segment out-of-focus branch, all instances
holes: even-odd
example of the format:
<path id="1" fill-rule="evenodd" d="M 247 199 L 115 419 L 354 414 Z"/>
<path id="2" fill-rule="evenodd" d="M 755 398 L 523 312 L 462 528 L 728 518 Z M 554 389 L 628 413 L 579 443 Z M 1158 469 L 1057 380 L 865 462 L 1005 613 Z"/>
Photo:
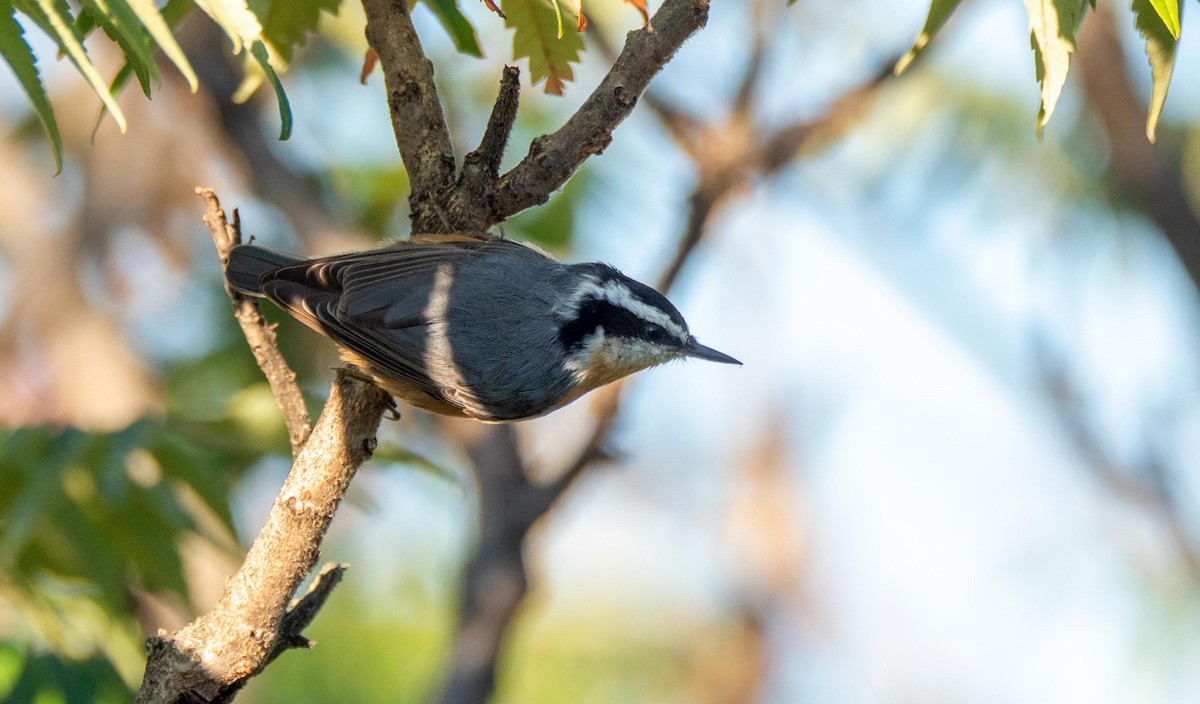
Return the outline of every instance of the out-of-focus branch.
<path id="1" fill-rule="evenodd" d="M 1140 211 L 1156 225 L 1179 258 L 1195 287 L 1200 290 L 1200 219 L 1187 193 L 1178 156 L 1183 151 L 1152 144 L 1146 139 L 1143 101 L 1133 84 L 1110 5 L 1097 5 L 1093 17 L 1083 23 L 1075 67 L 1081 76 L 1085 98 L 1100 121 L 1110 148 L 1109 172 L 1116 187 L 1131 207 Z"/>
<path id="2" fill-rule="evenodd" d="M 320 194 L 319 186 L 315 178 L 299 172 L 279 158 L 261 126 L 260 111 L 255 101 L 235 102 L 231 99 L 242 81 L 241 73 L 234 69 L 228 58 L 227 40 L 218 26 L 210 22 L 186 22 L 179 38 L 187 55 L 191 58 L 201 85 L 210 93 L 218 124 L 233 150 L 234 162 L 243 162 L 248 175 L 247 184 L 257 195 L 275 204 L 302 240 L 311 241 L 313 235 L 342 229 Z"/>
<path id="3" fill-rule="evenodd" d="M 296 382 L 296 375 L 279 352 L 274 325 L 268 324 L 262 316 L 256 300 L 240 294 L 227 287 L 235 316 L 283 414 L 292 448 L 293 455 L 297 454 L 311 432 L 311 420 L 302 394 Z M 227 265 L 230 250 L 242 241 L 238 212 L 234 210 L 232 223 L 228 222 L 215 193 L 209 188 L 198 188 L 197 193 L 205 200 L 206 210 L 204 221 L 210 231 L 223 268 Z"/>
<path id="4" fill-rule="evenodd" d="M 367 19 L 366 35 L 368 42 L 378 56 L 384 75 L 395 138 L 411 184 L 410 200 L 413 234 L 419 234 L 448 231 L 445 208 L 446 193 L 453 186 L 456 167 L 452 144 L 435 84 L 433 65 L 424 52 L 409 13 L 407 0 L 362 0 Z"/>
<path id="5" fill-rule="evenodd" d="M 1043 345 L 1038 355 L 1040 381 L 1050 402 L 1075 450 L 1095 477 L 1115 495 L 1151 515 L 1163 526 L 1178 554 L 1196 579 L 1200 579 L 1200 547 L 1177 508 L 1173 491 L 1158 453 L 1151 449 L 1145 460 L 1134 466 L 1124 466 L 1108 451 L 1085 419 L 1083 395 L 1071 380 L 1065 368 Z"/>
<path id="6" fill-rule="evenodd" d="M 483 499 L 481 543 L 469 563 L 465 577 L 463 617 L 457 637 L 452 668 L 440 701 L 444 704 L 481 704 L 491 697 L 501 642 L 524 596 L 528 580 L 520 550 L 529 531 L 597 461 L 605 458 L 608 436 L 619 415 L 624 384 L 618 383 L 593 393 L 595 416 L 592 432 L 577 453 L 550 484 L 541 487 L 531 483 L 520 465 L 512 431 L 502 426 L 471 442 L 471 454 L 479 474 Z M 884 71 L 840 98 L 822 117 L 759 135 L 748 116 L 748 107 L 719 123 L 707 125 L 646 94 L 649 104 L 681 149 L 692 158 L 700 180 L 689 200 L 689 210 L 675 253 L 656 283 L 662 292 L 670 289 L 702 241 L 723 204 L 753 180 L 770 175 L 794 157 L 813 147 L 820 139 L 839 132 L 865 113 L 865 106 L 890 72 Z M 747 72 L 761 72 L 762 59 L 749 62 Z M 756 79 L 748 78 L 742 84 L 752 86 Z"/>

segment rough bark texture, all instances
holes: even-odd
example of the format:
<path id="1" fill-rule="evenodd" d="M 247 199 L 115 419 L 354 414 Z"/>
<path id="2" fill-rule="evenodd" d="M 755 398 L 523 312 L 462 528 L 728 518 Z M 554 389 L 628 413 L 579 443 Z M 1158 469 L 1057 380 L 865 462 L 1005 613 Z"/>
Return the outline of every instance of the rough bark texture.
<path id="1" fill-rule="evenodd" d="M 321 417 L 297 458 L 260 534 L 251 547 L 242 568 L 230 580 L 217 607 L 177 633 L 151 638 L 149 662 L 138 702 L 217 701 L 230 689 L 236 689 L 268 663 L 283 635 L 290 639 L 300 634 L 281 632 L 280 625 L 292 596 L 317 560 L 320 542 L 349 483 L 359 466 L 370 457 L 376 445 L 375 433 L 389 398 L 383 391 L 339 372 Z"/>
<path id="2" fill-rule="evenodd" d="M 452 144 L 433 77 L 434 65 L 425 55 L 410 16 L 408 0 L 362 0 L 367 19 L 366 38 L 378 56 L 384 75 L 395 138 L 410 181 L 410 206 L 414 233 L 446 232 L 450 230 L 445 211 L 447 195 L 453 185 L 456 166 Z"/>
<path id="3" fill-rule="evenodd" d="M 262 318 L 253 299 L 233 297 L 235 314 L 284 414 L 295 453 L 294 464 L 260 534 L 253 543 L 241 568 L 229 581 L 217 607 L 175 634 L 162 633 L 148 640 L 148 658 L 143 682 L 136 700 L 141 704 L 168 704 L 176 702 L 221 702 L 230 700 L 243 685 L 285 649 L 309 646 L 302 633 L 340 578 L 345 566 L 327 567 L 307 596 L 289 607 L 293 595 L 318 558 L 320 543 L 351 478 L 376 447 L 375 432 L 391 398 L 375 387 L 339 373 L 318 423 L 313 429 L 293 373 L 278 351 L 273 330 Z M 207 206 L 206 220 L 223 264 L 230 248 L 241 241 L 236 213 L 229 223 L 211 189 L 198 189 Z"/>
<path id="4" fill-rule="evenodd" d="M 561 187 L 587 157 L 602 152 L 611 141 L 613 131 L 630 113 L 651 80 L 674 55 L 680 46 L 708 21 L 709 0 L 666 0 L 647 26 L 629 33 L 623 50 L 606 76 L 577 112 L 557 131 L 534 140 L 526 157 L 498 182 L 493 203 L 492 217 L 499 222 L 525 209 L 545 202 L 551 193 Z"/>
<path id="5" fill-rule="evenodd" d="M 302 394 L 296 382 L 296 375 L 280 354 L 274 326 L 267 323 L 261 314 L 256 300 L 240 294 L 226 286 L 236 318 L 260 368 L 267 380 L 284 417 L 294 456 L 312 432 L 311 420 Z M 227 265 L 230 250 L 241 241 L 239 216 L 235 209 L 232 222 L 228 221 L 217 197 L 211 189 L 198 188 L 197 192 L 205 202 L 206 210 L 204 221 L 210 231 L 223 268 Z"/>

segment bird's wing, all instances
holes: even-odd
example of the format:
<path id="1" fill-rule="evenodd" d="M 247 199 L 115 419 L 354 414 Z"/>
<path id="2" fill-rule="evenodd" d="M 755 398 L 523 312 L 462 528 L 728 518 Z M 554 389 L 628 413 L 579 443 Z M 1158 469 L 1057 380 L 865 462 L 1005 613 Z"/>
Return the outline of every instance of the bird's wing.
<path id="1" fill-rule="evenodd" d="M 400 242 L 383 248 L 313 260 L 281 269 L 264 278 L 263 292 L 300 321 L 326 335 L 380 371 L 393 376 L 430 395 L 460 408 L 472 402 L 470 389 L 454 388 L 453 374 L 442 368 L 431 368 L 443 354 L 429 354 L 429 324 L 449 306 L 450 288 L 456 266 L 485 252 L 522 245 L 508 241 L 464 238 L 456 240 L 421 243 Z"/>

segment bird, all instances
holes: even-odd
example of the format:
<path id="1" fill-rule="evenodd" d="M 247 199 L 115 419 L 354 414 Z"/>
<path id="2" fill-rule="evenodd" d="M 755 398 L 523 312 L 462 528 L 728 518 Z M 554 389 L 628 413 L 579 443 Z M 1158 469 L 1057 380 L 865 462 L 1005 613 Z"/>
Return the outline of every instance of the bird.
<path id="1" fill-rule="evenodd" d="M 636 372 L 676 359 L 691 358 L 741 366 L 735 358 L 699 343 L 676 307 L 656 290 L 603 263 L 563 263 L 533 246 L 490 234 L 456 233 L 409 237 L 367 250 L 310 259 L 254 244 L 239 244 L 230 250 L 225 271 L 228 287 L 243 295 L 268 299 L 297 320 L 335 342 L 343 359 L 401 402 L 435 413 L 496 424 L 539 417 L 564 406 L 588 392 Z"/>

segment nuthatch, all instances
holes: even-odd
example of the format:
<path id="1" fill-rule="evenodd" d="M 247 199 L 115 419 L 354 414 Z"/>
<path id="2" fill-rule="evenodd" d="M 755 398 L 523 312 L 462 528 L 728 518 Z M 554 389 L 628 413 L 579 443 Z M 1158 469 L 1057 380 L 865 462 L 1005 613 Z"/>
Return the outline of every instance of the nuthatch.
<path id="1" fill-rule="evenodd" d="M 268 298 L 298 320 L 337 343 L 344 360 L 364 371 L 383 389 L 405 403 L 437 413 L 494 422 L 518 421 L 546 414 L 599 387 L 646 368 L 687 357 L 740 365 L 736 359 L 698 343 L 680 313 L 662 294 L 601 263 L 564 264 L 520 243 L 484 235 L 421 236 L 369 250 L 309 260 L 256 245 L 239 245 L 231 250 L 225 276 L 232 288 L 244 294 Z"/>

